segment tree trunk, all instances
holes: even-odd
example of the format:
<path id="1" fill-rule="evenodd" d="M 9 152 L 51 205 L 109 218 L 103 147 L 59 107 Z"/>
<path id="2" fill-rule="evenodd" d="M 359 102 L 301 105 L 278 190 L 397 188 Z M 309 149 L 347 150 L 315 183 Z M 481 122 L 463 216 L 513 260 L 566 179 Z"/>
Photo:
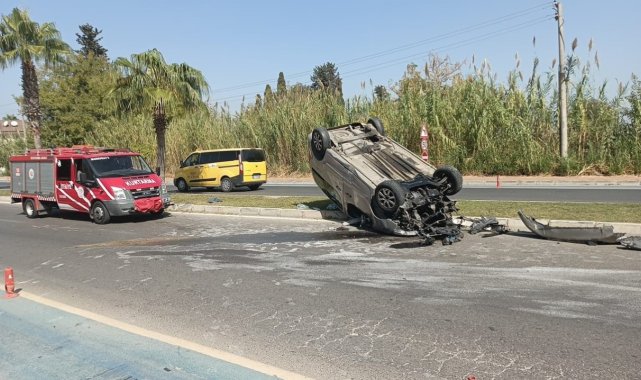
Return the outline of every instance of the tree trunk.
<path id="1" fill-rule="evenodd" d="M 33 134 L 35 148 L 41 148 L 41 121 L 42 117 L 39 98 L 39 90 L 37 76 L 34 64 L 30 60 L 21 62 L 22 73 L 23 101 L 23 113 L 27 118 Z"/>
<path id="2" fill-rule="evenodd" d="M 156 169 L 160 177 L 165 181 L 165 137 L 167 126 L 167 120 L 164 107 L 164 103 L 162 100 L 155 105 L 153 117 L 157 143 L 157 164 Z"/>

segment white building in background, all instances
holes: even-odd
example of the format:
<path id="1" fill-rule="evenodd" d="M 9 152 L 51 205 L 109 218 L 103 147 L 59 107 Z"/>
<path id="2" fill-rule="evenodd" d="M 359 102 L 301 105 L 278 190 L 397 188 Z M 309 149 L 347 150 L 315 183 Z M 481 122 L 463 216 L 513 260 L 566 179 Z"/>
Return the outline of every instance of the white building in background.
<path id="1" fill-rule="evenodd" d="M 25 129 L 25 123 L 20 120 L 0 120 L 0 138 L 20 138 L 24 137 Z"/>

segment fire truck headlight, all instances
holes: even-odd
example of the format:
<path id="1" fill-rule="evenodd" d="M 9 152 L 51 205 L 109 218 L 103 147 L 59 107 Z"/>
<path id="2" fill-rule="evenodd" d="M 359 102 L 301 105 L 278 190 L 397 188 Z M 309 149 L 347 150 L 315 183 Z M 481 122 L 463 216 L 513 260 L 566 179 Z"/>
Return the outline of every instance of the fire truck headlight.
<path id="1" fill-rule="evenodd" d="M 112 186 L 111 188 L 114 194 L 115 199 L 118 200 L 123 200 L 127 199 L 127 192 L 123 189 L 118 187 Z"/>
<path id="2" fill-rule="evenodd" d="M 168 193 L 167 188 L 165 183 L 163 182 L 160 189 L 161 194 L 166 194 Z"/>

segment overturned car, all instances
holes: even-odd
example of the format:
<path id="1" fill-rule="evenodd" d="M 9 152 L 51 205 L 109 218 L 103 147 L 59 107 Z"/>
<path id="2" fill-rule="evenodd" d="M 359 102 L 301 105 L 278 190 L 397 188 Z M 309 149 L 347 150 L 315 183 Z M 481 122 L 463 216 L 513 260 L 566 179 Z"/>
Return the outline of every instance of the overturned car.
<path id="1" fill-rule="evenodd" d="M 421 235 L 428 245 L 438 239 L 447 245 L 461 238 L 460 225 L 453 222 L 452 213 L 458 210 L 454 202 L 447 197 L 457 193 L 462 189 L 463 181 L 460 171 L 450 166 L 434 167 L 409 150 L 385 136 L 383 123 L 378 118 L 370 118 L 367 123 L 353 123 L 326 129 L 321 127 L 315 128 L 308 137 L 310 150 L 310 164 L 314 180 L 324 193 L 350 217 L 359 218 L 361 225 L 385 233 L 397 235 Z"/>

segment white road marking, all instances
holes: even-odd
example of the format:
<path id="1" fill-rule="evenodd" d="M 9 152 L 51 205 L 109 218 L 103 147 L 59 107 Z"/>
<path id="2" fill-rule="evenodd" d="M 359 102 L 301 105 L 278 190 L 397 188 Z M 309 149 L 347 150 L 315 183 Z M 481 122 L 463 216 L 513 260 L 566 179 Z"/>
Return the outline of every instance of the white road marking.
<path id="1" fill-rule="evenodd" d="M 303 380 L 312 379 L 302 375 L 259 362 L 220 350 L 215 349 L 193 342 L 183 339 L 170 336 L 142 328 L 126 323 L 95 313 L 71 306 L 52 300 L 26 292 L 22 291 L 19 294 L 26 299 L 69 313 L 73 314 L 134 334 L 186 349 L 211 357 L 229 362 L 264 374 L 278 377 L 284 379 Z"/>

